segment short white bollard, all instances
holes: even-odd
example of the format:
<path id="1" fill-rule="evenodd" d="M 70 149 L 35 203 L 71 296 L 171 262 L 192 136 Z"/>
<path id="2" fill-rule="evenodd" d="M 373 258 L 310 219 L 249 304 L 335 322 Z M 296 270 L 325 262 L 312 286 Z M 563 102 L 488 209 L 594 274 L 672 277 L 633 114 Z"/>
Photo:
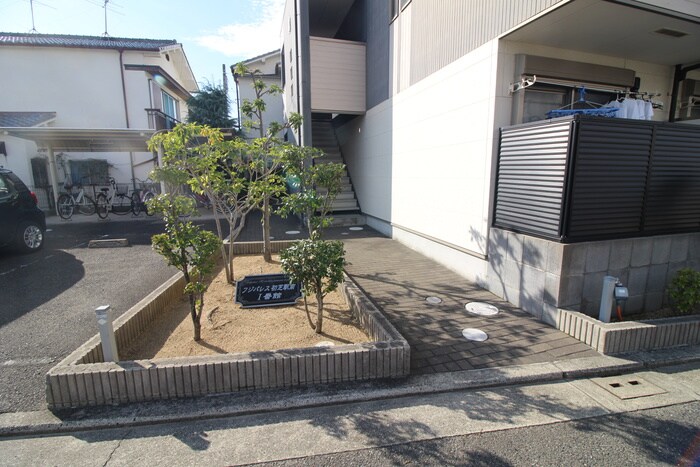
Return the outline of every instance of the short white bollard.
<path id="1" fill-rule="evenodd" d="M 618 280 L 616 277 L 610 276 L 605 276 L 603 279 L 603 283 L 599 313 L 599 320 L 606 323 L 610 323 L 614 299 L 614 293 L 615 285 Z"/>
<path id="2" fill-rule="evenodd" d="M 108 313 L 111 305 L 104 305 L 95 309 L 102 346 L 104 359 L 105 362 L 118 362 L 119 360 L 115 336 L 112 323 Z"/>

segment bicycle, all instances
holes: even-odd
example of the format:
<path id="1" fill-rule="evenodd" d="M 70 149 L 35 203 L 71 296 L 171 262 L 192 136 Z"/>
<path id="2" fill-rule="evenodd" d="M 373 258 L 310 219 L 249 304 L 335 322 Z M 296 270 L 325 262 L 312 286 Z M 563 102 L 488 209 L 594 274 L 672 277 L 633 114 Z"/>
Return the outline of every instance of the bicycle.
<path id="1" fill-rule="evenodd" d="M 89 195 L 85 194 L 84 188 L 82 184 L 79 184 L 74 186 L 68 178 L 63 184 L 67 192 L 60 195 L 57 201 L 58 213 L 61 218 L 66 220 L 71 218 L 76 209 L 83 215 L 91 215 L 95 213 L 97 209 L 96 203 Z M 77 188 L 78 192 L 73 194 L 73 188 Z"/>
<path id="2" fill-rule="evenodd" d="M 128 184 L 118 184 L 111 176 L 109 179 L 109 186 L 105 188 L 101 188 L 101 193 L 98 194 L 96 200 L 96 209 L 98 216 L 102 219 L 107 219 L 109 212 L 119 215 L 124 215 L 130 212 L 135 216 L 139 215 L 141 208 L 141 202 L 135 202 L 131 196 L 128 196 Z"/>
<path id="3" fill-rule="evenodd" d="M 134 203 L 138 204 L 138 212 L 145 212 L 149 216 L 153 216 L 154 212 L 148 208 L 148 201 L 153 199 L 158 195 L 151 189 L 156 185 L 150 180 L 143 181 L 137 178 L 133 179 L 133 181 L 140 186 L 132 194 L 132 199 Z"/>

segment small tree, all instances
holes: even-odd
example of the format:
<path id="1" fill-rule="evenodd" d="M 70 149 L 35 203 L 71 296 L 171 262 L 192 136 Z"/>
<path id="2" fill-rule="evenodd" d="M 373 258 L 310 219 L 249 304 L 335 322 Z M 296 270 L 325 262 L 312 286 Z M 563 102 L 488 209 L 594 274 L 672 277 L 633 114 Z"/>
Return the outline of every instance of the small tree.
<path id="1" fill-rule="evenodd" d="M 305 295 L 314 295 L 317 302 L 317 317 L 316 324 L 310 323 L 316 333 L 322 334 L 324 298 L 327 294 L 335 290 L 343 280 L 344 254 L 343 242 L 339 241 L 326 241 L 315 239 L 304 239 L 280 253 L 283 270 L 289 275 L 292 282 L 300 282 Z M 308 307 L 304 301 L 308 317 Z"/>
<path id="2" fill-rule="evenodd" d="M 309 233 L 309 238 L 298 242 L 293 246 L 281 252 L 282 267 L 292 280 L 301 284 L 304 291 L 304 301 L 306 313 L 312 328 L 318 333 L 322 333 L 324 298 L 327 294 L 335 290 L 343 280 L 344 252 L 342 241 L 322 241 L 322 229 L 330 225 L 331 220 L 328 216 L 334 199 L 341 190 L 341 179 L 344 172 L 344 165 L 333 163 L 317 163 L 319 158 L 324 155 L 317 149 L 306 147 L 289 146 L 284 148 L 281 159 L 288 174 L 296 179 L 296 191 L 285 198 L 281 213 L 285 215 L 292 213 L 303 214 Z M 317 318 L 315 326 L 311 321 L 306 296 L 314 294 L 317 302 Z"/>
<path id="3" fill-rule="evenodd" d="M 324 155 L 321 151 L 315 148 L 308 147 L 288 146 L 283 150 L 282 162 L 287 174 L 295 181 L 293 187 L 297 190 L 285 198 L 280 213 L 284 216 L 293 213 L 303 215 L 311 239 L 321 238 L 321 230 L 331 225 L 332 219 L 329 215 L 334 200 L 341 191 L 341 182 L 345 169 L 344 164 L 318 162 Z"/>
<path id="4" fill-rule="evenodd" d="M 213 255 L 220 243 L 219 238 L 211 232 L 203 230 L 182 217 L 191 213 L 193 206 L 188 198 L 181 196 L 172 196 L 165 194 L 160 195 L 149 202 L 149 209 L 161 214 L 165 222 L 165 232 L 152 237 L 153 248 L 166 259 L 168 264 L 174 266 L 183 273 L 185 281 L 185 292 L 189 299 L 191 317 L 194 329 L 193 339 L 198 342 L 201 338 L 201 317 L 204 304 L 204 295 L 206 288 L 204 278 L 214 267 Z"/>
<path id="5" fill-rule="evenodd" d="M 271 198 L 279 196 L 286 191 L 284 179 L 282 175 L 281 150 L 288 145 L 280 141 L 277 135 L 289 128 L 297 129 L 301 126 L 302 116 L 296 113 L 290 114 L 287 123 L 269 122 L 265 131 L 264 112 L 266 108 L 265 96 L 280 94 L 283 90 L 277 85 L 268 86 L 262 78 L 262 73 L 258 70 L 252 70 L 240 63 L 234 68 L 237 75 L 252 77 L 254 91 L 256 96 L 254 100 L 244 99 L 241 105 L 241 111 L 247 118 L 243 123 L 245 127 L 256 131 L 259 136 L 248 143 L 247 152 L 251 169 L 250 173 L 249 196 L 251 201 L 255 203 L 262 212 L 263 244 L 263 256 L 266 262 L 272 261 L 270 240 L 271 234 L 270 220 L 271 214 Z"/>
<path id="6" fill-rule="evenodd" d="M 215 128 L 232 128 L 235 124 L 235 120 L 229 117 L 230 102 L 225 90 L 222 86 L 215 86 L 211 84 L 206 84 L 187 101 L 188 111 L 187 122 L 205 125 Z"/>
<path id="7" fill-rule="evenodd" d="M 247 214 L 255 207 L 255 203 L 249 202 L 247 188 L 249 183 L 250 163 L 245 160 L 247 148 L 242 141 L 225 141 L 221 130 L 196 124 L 179 124 L 172 131 L 154 135 L 149 142 L 149 149 L 154 150 L 160 147 L 163 151 L 163 170 L 170 170 L 181 177 L 181 183 L 186 183 L 193 192 L 206 195 L 212 205 L 217 232 L 221 242 L 221 255 L 224 263 L 228 283 L 234 283 L 233 258 L 233 244 L 244 227 Z M 227 221 L 229 227 L 228 248 L 224 242 L 224 233 L 221 223 L 221 216 Z"/>

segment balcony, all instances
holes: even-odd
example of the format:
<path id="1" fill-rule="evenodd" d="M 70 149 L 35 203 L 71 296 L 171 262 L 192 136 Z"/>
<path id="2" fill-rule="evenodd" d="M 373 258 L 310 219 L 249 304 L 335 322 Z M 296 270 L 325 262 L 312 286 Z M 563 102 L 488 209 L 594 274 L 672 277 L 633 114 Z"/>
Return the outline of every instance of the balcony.
<path id="1" fill-rule="evenodd" d="M 160 130 L 170 130 L 174 128 L 180 121 L 174 118 L 169 116 L 158 109 L 145 109 L 148 115 L 148 119 L 149 129 Z"/>
<path id="2" fill-rule="evenodd" d="M 363 114 L 366 109 L 366 47 L 364 43 L 317 37 L 310 37 L 311 97 L 311 112 L 345 114 Z"/>

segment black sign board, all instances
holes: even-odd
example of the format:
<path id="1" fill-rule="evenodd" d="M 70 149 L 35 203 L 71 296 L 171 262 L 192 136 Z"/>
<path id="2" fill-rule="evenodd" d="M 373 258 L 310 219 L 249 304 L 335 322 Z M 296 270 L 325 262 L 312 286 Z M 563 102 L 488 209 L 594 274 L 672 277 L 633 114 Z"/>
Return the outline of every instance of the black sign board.
<path id="1" fill-rule="evenodd" d="M 286 274 L 266 274 L 262 275 L 253 275 L 247 276 L 236 282 L 236 289 L 235 302 L 239 304 L 244 308 L 286 305 L 294 304 L 302 296 L 300 284 L 296 283 L 290 283 L 290 277 Z"/>

